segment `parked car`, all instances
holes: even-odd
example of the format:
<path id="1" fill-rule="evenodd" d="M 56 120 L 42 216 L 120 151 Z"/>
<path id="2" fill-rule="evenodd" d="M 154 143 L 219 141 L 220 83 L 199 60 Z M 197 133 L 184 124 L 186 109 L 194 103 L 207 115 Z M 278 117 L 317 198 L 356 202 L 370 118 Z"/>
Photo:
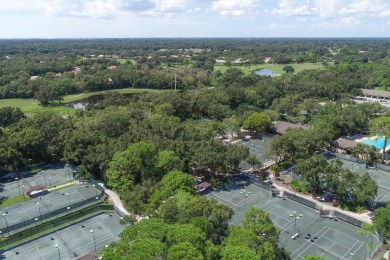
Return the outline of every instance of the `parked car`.
<path id="1" fill-rule="evenodd" d="M 332 201 L 336 199 L 338 199 L 338 195 L 328 192 L 325 192 L 319 196 L 317 196 L 317 200 L 320 201 L 322 201 L 327 202 Z"/>

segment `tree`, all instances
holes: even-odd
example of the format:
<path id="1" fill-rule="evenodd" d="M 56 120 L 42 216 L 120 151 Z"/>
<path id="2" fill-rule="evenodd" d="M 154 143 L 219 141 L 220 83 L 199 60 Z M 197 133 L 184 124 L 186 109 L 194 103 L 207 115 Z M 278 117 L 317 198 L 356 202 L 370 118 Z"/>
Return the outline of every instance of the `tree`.
<path id="1" fill-rule="evenodd" d="M 284 66 L 283 68 L 283 72 L 284 71 L 287 73 L 294 73 L 295 69 L 290 65 L 286 66 Z"/>
<path id="2" fill-rule="evenodd" d="M 357 180 L 356 187 L 354 187 L 354 193 L 358 201 L 362 204 L 373 201 L 374 200 L 378 190 L 378 186 L 375 180 L 374 181 L 366 171 L 364 174 L 360 176 Z"/>
<path id="3" fill-rule="evenodd" d="M 388 142 L 387 142 L 390 137 L 390 117 L 385 116 L 381 116 L 372 120 L 372 125 L 371 123 L 370 129 L 371 135 L 381 137 L 382 135 L 384 139 L 382 151 L 382 163 L 385 159 L 386 153 L 385 153 Z"/>
<path id="4" fill-rule="evenodd" d="M 311 255 L 306 255 L 308 256 L 304 256 L 302 260 L 326 260 L 326 259 L 319 256 Z"/>
<path id="5" fill-rule="evenodd" d="M 221 260 L 256 260 L 261 259 L 256 253 L 256 252 L 247 247 L 230 245 L 223 247 L 221 254 L 222 256 Z"/>
<path id="6" fill-rule="evenodd" d="M 187 243 L 186 242 L 182 243 L 179 243 L 170 247 L 168 251 L 168 255 L 167 259 L 170 260 L 180 260 L 184 259 L 199 260 L 203 260 L 204 258 L 199 250 L 197 250 L 191 243 Z"/>
<path id="7" fill-rule="evenodd" d="M 375 210 L 375 212 L 373 220 L 373 225 L 376 231 L 377 231 L 386 239 L 390 239 L 390 203 L 387 203 L 387 206 L 383 208 L 379 208 Z"/>
<path id="8" fill-rule="evenodd" d="M 183 163 L 177 155 L 172 151 L 165 150 L 160 152 L 159 152 L 156 164 L 156 167 L 160 173 L 161 176 L 163 176 L 169 172 L 172 171 L 182 171 L 183 169 Z"/>
<path id="9" fill-rule="evenodd" d="M 254 133 L 266 132 L 270 129 L 271 123 L 267 115 L 263 113 L 255 112 L 254 111 L 243 123 L 243 128 L 247 129 Z"/>
<path id="10" fill-rule="evenodd" d="M 168 226 L 168 230 L 166 240 L 168 245 L 171 246 L 180 243 L 188 243 L 195 247 L 197 249 L 203 251 L 205 245 L 205 241 L 206 241 L 205 235 L 202 231 L 191 224 L 176 224 Z"/>
<path id="11" fill-rule="evenodd" d="M 10 125 L 14 124 L 20 120 L 21 119 L 26 117 L 19 107 L 2 107 L 4 108 L 0 108 L 0 127 L 6 127 Z"/>
<path id="12" fill-rule="evenodd" d="M 118 259 L 142 259 L 148 260 L 161 259 L 165 259 L 165 251 L 166 249 L 164 244 L 159 241 L 155 239 L 144 238 L 142 239 L 136 239 L 127 243 L 120 241 L 117 245 L 109 247 L 104 253 L 103 259 L 107 259 L 111 260 Z"/>
<path id="13" fill-rule="evenodd" d="M 108 180 L 108 185 L 121 194 L 133 189 L 134 185 L 140 183 L 144 179 L 156 177 L 154 168 L 157 157 L 157 152 L 153 145 L 145 142 L 141 142 L 130 145 L 126 151 L 119 152 L 115 153 L 112 160 L 109 164 L 109 168 L 106 172 L 106 176 Z"/>

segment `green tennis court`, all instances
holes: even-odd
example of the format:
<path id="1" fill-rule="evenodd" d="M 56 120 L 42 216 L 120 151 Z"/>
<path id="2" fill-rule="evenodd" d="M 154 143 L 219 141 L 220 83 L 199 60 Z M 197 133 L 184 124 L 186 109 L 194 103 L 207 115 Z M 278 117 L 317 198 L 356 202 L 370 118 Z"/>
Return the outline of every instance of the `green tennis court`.
<path id="1" fill-rule="evenodd" d="M 221 202 L 231 206 L 234 211 L 234 215 L 230 223 L 233 225 L 239 225 L 245 217 L 245 211 L 252 207 L 260 208 L 269 213 L 271 219 L 274 224 L 280 231 L 279 244 L 291 253 L 291 257 L 295 260 L 302 259 L 303 256 L 312 254 L 322 256 L 326 259 L 334 260 L 338 259 L 353 260 L 351 259 L 363 260 L 376 252 L 380 245 L 380 241 L 376 235 L 360 236 L 356 233 L 360 228 L 341 220 L 337 220 L 321 218 L 319 210 L 317 210 L 290 199 L 281 197 L 273 197 L 270 192 L 253 184 L 251 184 L 245 187 L 245 192 L 249 194 L 245 201 L 242 193 L 243 189 L 233 189 L 226 191 L 212 191 L 209 196 L 214 198 Z"/>
<path id="2" fill-rule="evenodd" d="M 75 259 L 84 255 L 90 252 L 97 252 L 104 249 L 106 245 L 119 240 L 118 234 L 126 227 L 119 223 L 120 218 L 115 214 L 108 214 L 104 213 L 96 216 L 84 221 L 72 225 L 60 230 L 18 246 L 3 252 L 2 257 L 9 259 L 19 259 L 24 260 L 28 259 L 41 260 L 50 260 L 59 259 L 63 260 L 68 259 Z"/>

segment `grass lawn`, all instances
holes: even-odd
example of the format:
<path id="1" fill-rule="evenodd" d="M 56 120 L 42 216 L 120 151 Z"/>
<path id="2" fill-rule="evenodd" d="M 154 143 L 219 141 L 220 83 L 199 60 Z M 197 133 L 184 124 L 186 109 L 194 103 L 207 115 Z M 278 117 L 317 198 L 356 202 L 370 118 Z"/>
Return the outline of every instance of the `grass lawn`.
<path id="1" fill-rule="evenodd" d="M 73 108 L 66 106 L 67 103 L 76 102 L 88 98 L 92 96 L 99 95 L 103 94 L 109 91 L 116 91 L 122 94 L 127 94 L 147 92 L 157 92 L 161 90 L 153 89 L 136 89 L 129 88 L 125 89 L 118 89 L 103 91 L 85 93 L 70 95 L 66 95 L 64 98 L 64 102 L 60 104 L 58 103 L 54 103 L 53 106 L 40 106 L 38 100 L 30 98 L 31 99 L 0 99 L 0 108 L 9 106 L 14 107 L 19 107 L 22 111 L 28 115 L 33 115 L 39 112 L 44 111 L 55 111 L 63 115 L 73 114 L 77 110 Z"/>
<path id="2" fill-rule="evenodd" d="M 18 195 L 10 198 L 8 198 L 1 202 L 0 207 L 0 208 L 4 208 L 12 205 L 17 204 L 24 201 L 30 200 L 30 197 L 25 195 Z"/>
<path id="3" fill-rule="evenodd" d="M 315 69 L 322 69 L 324 68 L 322 64 L 320 63 L 293 63 L 291 64 L 264 64 L 243 66 L 232 66 L 232 68 L 237 68 L 242 70 L 245 75 L 247 75 L 256 70 L 265 69 L 273 69 L 273 73 L 276 74 L 284 74 L 283 67 L 291 65 L 295 70 L 295 72 L 299 72 L 306 69 L 308 70 Z M 214 70 L 217 71 L 221 71 L 223 74 L 229 68 L 225 65 L 215 65 Z"/>

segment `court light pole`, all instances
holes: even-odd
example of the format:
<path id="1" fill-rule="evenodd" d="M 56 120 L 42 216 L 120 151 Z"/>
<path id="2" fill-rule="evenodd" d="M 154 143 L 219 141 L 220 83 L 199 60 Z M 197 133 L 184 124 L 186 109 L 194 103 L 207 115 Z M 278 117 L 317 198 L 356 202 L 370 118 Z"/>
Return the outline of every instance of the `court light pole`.
<path id="1" fill-rule="evenodd" d="M 68 199 L 69 207 L 71 203 L 70 202 L 70 198 L 69 193 L 64 193 L 66 194 L 62 193 L 63 196 L 68 196 Z"/>
<path id="2" fill-rule="evenodd" d="M 23 199 L 26 200 L 26 198 L 24 194 L 24 187 L 26 186 L 22 185 L 21 188 L 22 186 L 22 191 Z"/>
<path id="3" fill-rule="evenodd" d="M 9 233 L 10 233 L 7 219 L 7 213 L 9 212 L 5 212 L 4 214 L 3 212 L 3 215 L 5 219 L 7 228 L 7 233 L 9 237 Z"/>
<path id="4" fill-rule="evenodd" d="M 38 206 L 39 210 L 39 211 L 41 222 L 42 224 L 42 219 L 41 210 L 40 203 L 38 202 L 34 203 Z"/>
<path id="5" fill-rule="evenodd" d="M 95 196 L 97 196 L 97 189 L 95 184 L 91 185 L 94 187 L 95 191 Z"/>
<path id="6" fill-rule="evenodd" d="M 294 217 L 294 231 L 293 236 L 294 238 L 297 233 L 296 232 L 296 224 L 297 220 L 298 220 L 303 217 L 303 214 L 300 214 L 295 211 L 292 211 L 294 212 L 290 214 L 290 217 Z"/>
<path id="7" fill-rule="evenodd" d="M 17 177 L 15 177 L 15 181 L 16 179 L 17 181 L 19 191 L 19 195 L 21 192 L 19 182 L 19 178 Z"/>
<path id="8" fill-rule="evenodd" d="M 58 244 L 55 244 L 55 247 L 58 251 L 58 255 L 59 259 L 61 259 L 60 252 Z"/>
<path id="9" fill-rule="evenodd" d="M 36 218 L 35 219 L 36 227 L 36 231 L 38 237 L 38 220 L 40 219 Z"/>
<path id="10" fill-rule="evenodd" d="M 97 251 L 96 248 L 96 242 L 94 232 L 95 231 L 91 229 L 90 232 L 91 234 L 92 232 L 94 244 L 95 249 L 95 253 Z"/>

